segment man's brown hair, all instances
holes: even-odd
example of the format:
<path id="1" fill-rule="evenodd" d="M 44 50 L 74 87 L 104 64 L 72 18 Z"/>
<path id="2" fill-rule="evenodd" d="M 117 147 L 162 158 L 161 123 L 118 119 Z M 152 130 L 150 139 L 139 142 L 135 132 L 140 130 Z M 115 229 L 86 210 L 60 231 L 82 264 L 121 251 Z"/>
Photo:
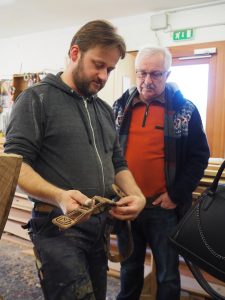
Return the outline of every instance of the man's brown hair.
<path id="1" fill-rule="evenodd" d="M 85 52 L 88 50 L 97 46 L 110 47 L 115 47 L 119 49 L 122 60 L 125 57 L 126 47 L 124 40 L 117 32 L 116 28 L 109 22 L 104 20 L 95 20 L 90 22 L 89 22 L 82 26 L 79 30 L 74 36 L 70 44 L 70 48 L 74 45 L 78 45 L 81 52 Z"/>

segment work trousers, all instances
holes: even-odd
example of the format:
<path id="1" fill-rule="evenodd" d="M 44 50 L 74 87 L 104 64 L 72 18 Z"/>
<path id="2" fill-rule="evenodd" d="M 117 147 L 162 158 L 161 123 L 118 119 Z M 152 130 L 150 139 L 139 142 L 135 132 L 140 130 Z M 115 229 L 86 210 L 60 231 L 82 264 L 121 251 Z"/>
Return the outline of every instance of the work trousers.
<path id="1" fill-rule="evenodd" d="M 157 289 L 157 293 L 156 300 L 180 300 L 180 286 L 179 263 L 179 258 L 177 252 L 169 245 L 168 236 L 175 227 L 177 223 L 177 216 L 175 210 L 167 210 L 157 206 L 158 207 L 145 208 L 140 214 L 137 219 L 132 222 L 132 231 L 134 243 L 134 249 L 132 255 L 125 261 L 121 265 L 121 290 L 116 300 L 138 300 L 142 291 L 144 279 L 144 264 L 147 244 L 149 244 L 151 248 L 156 265 Z"/>
<path id="2" fill-rule="evenodd" d="M 89 220 L 62 231 L 56 225 L 52 224 L 52 219 L 61 214 L 60 210 L 56 208 L 50 213 L 40 213 L 34 212 L 29 224 L 29 228 L 31 239 L 34 245 L 38 260 L 37 265 L 42 289 L 46 300 L 105 300 L 106 296 L 107 272 L 107 261 L 106 244 L 104 234 L 106 219 L 106 212 L 91 216 Z"/>

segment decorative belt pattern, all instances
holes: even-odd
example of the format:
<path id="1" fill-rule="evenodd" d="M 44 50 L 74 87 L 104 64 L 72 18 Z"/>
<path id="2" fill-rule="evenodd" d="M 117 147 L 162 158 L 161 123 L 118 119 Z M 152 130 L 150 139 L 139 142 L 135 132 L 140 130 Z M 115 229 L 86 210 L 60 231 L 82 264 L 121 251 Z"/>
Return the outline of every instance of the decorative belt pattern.
<path id="1" fill-rule="evenodd" d="M 67 229 L 82 221 L 88 213 L 89 214 L 97 214 L 102 212 L 108 209 L 113 206 L 116 206 L 116 201 L 111 200 L 100 196 L 93 196 L 92 200 L 90 205 L 83 205 L 67 214 L 63 215 L 57 217 L 52 220 L 53 224 L 57 225 L 60 229 Z M 112 186 L 113 190 L 118 197 L 119 197 L 117 200 L 126 195 L 114 184 Z"/>

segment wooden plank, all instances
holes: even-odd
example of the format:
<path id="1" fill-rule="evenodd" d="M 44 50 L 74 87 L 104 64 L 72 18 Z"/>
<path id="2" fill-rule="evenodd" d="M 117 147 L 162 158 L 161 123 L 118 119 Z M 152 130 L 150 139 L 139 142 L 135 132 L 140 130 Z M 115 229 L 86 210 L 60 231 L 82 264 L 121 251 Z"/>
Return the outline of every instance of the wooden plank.
<path id="1" fill-rule="evenodd" d="M 194 278 L 187 276 L 181 275 L 181 289 L 184 291 L 186 291 L 193 295 L 198 295 L 200 296 L 209 297 L 209 296 L 202 288 Z M 215 291 L 223 295 L 225 295 L 225 286 L 219 285 L 221 284 L 210 283 L 210 284 Z"/>
<path id="2" fill-rule="evenodd" d="M 213 182 L 214 178 L 215 177 L 203 177 L 200 182 L 200 185 L 208 186 Z M 225 184 L 225 179 L 220 179 L 219 183 L 221 184 Z"/>
<path id="3" fill-rule="evenodd" d="M 22 198 L 21 198 L 16 195 L 16 197 L 15 195 L 12 203 L 12 207 L 17 208 L 23 210 L 27 210 L 25 211 L 31 212 L 33 205 L 33 204 L 30 200 Z"/>
<path id="4" fill-rule="evenodd" d="M 13 220 L 19 222 L 23 224 L 27 223 L 31 217 L 31 212 L 18 208 L 20 209 L 13 207 L 11 207 L 8 218 L 8 220 Z"/>
<path id="5" fill-rule="evenodd" d="M 213 179 L 216 175 L 218 171 L 218 169 L 214 170 L 209 169 L 207 168 L 204 173 L 205 176 L 209 177 L 213 177 Z M 221 178 L 225 178 L 225 171 L 221 174 Z"/>
<path id="6" fill-rule="evenodd" d="M 219 158 L 211 158 L 209 163 L 205 171 L 204 170 L 204 175 L 200 181 L 198 186 L 192 194 L 193 198 L 193 200 L 195 200 L 203 193 L 205 189 L 211 185 L 216 175 L 221 164 L 224 160 L 225 159 Z M 221 178 L 219 182 L 221 184 L 225 184 L 225 171 L 224 171 L 221 176 Z"/>
<path id="7" fill-rule="evenodd" d="M 209 160 L 209 164 L 217 165 L 221 165 L 223 163 L 224 159 L 222 158 L 218 158 L 210 157 Z"/>
<path id="8" fill-rule="evenodd" d="M 220 166 L 221 165 L 215 164 L 208 164 L 207 169 L 212 170 L 218 170 Z"/>
<path id="9" fill-rule="evenodd" d="M 111 273 L 113 270 L 113 276 L 119 278 L 120 276 L 120 263 L 116 263 L 109 261 L 108 260 L 108 265 Z M 152 266 L 150 265 L 146 265 L 145 263 L 144 270 L 144 278 L 146 278 L 152 271 Z"/>
<path id="10" fill-rule="evenodd" d="M 20 170 L 22 161 L 22 156 L 11 154 L 0 154 L 0 239 L 3 232 L 9 213 L 10 209 L 13 199 L 17 183 Z"/>
<path id="11" fill-rule="evenodd" d="M 4 231 L 12 234 L 16 236 L 20 236 L 18 237 L 28 240 L 30 240 L 28 233 L 28 231 L 23 229 L 20 222 L 12 221 L 13 220 L 8 220 L 6 223 Z"/>

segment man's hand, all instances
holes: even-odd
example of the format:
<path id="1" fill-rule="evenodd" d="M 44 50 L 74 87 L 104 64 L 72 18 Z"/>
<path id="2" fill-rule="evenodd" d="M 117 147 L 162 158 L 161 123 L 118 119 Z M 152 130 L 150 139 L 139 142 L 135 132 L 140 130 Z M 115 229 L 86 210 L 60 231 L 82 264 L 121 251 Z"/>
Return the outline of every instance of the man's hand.
<path id="1" fill-rule="evenodd" d="M 118 219 L 123 220 L 134 220 L 145 206 L 146 202 L 145 198 L 143 197 L 131 195 L 121 198 L 120 200 L 116 202 L 117 206 L 111 209 L 109 212 L 111 215 L 112 216 Z"/>
<path id="2" fill-rule="evenodd" d="M 156 205 L 160 205 L 162 208 L 167 209 L 172 209 L 176 208 L 177 204 L 174 203 L 169 196 L 167 192 L 164 193 L 157 198 L 154 202 L 151 203 L 156 206 Z"/>
<path id="3" fill-rule="evenodd" d="M 62 210 L 64 214 L 69 214 L 70 212 L 75 210 L 81 206 L 79 205 L 83 205 L 91 208 L 93 206 L 94 202 L 94 201 L 83 194 L 80 191 L 76 190 L 68 190 L 66 191 L 62 190 L 62 192 L 58 194 L 57 202 L 59 206 Z M 86 215 L 83 221 L 87 220 L 90 217 L 91 213 Z"/>

